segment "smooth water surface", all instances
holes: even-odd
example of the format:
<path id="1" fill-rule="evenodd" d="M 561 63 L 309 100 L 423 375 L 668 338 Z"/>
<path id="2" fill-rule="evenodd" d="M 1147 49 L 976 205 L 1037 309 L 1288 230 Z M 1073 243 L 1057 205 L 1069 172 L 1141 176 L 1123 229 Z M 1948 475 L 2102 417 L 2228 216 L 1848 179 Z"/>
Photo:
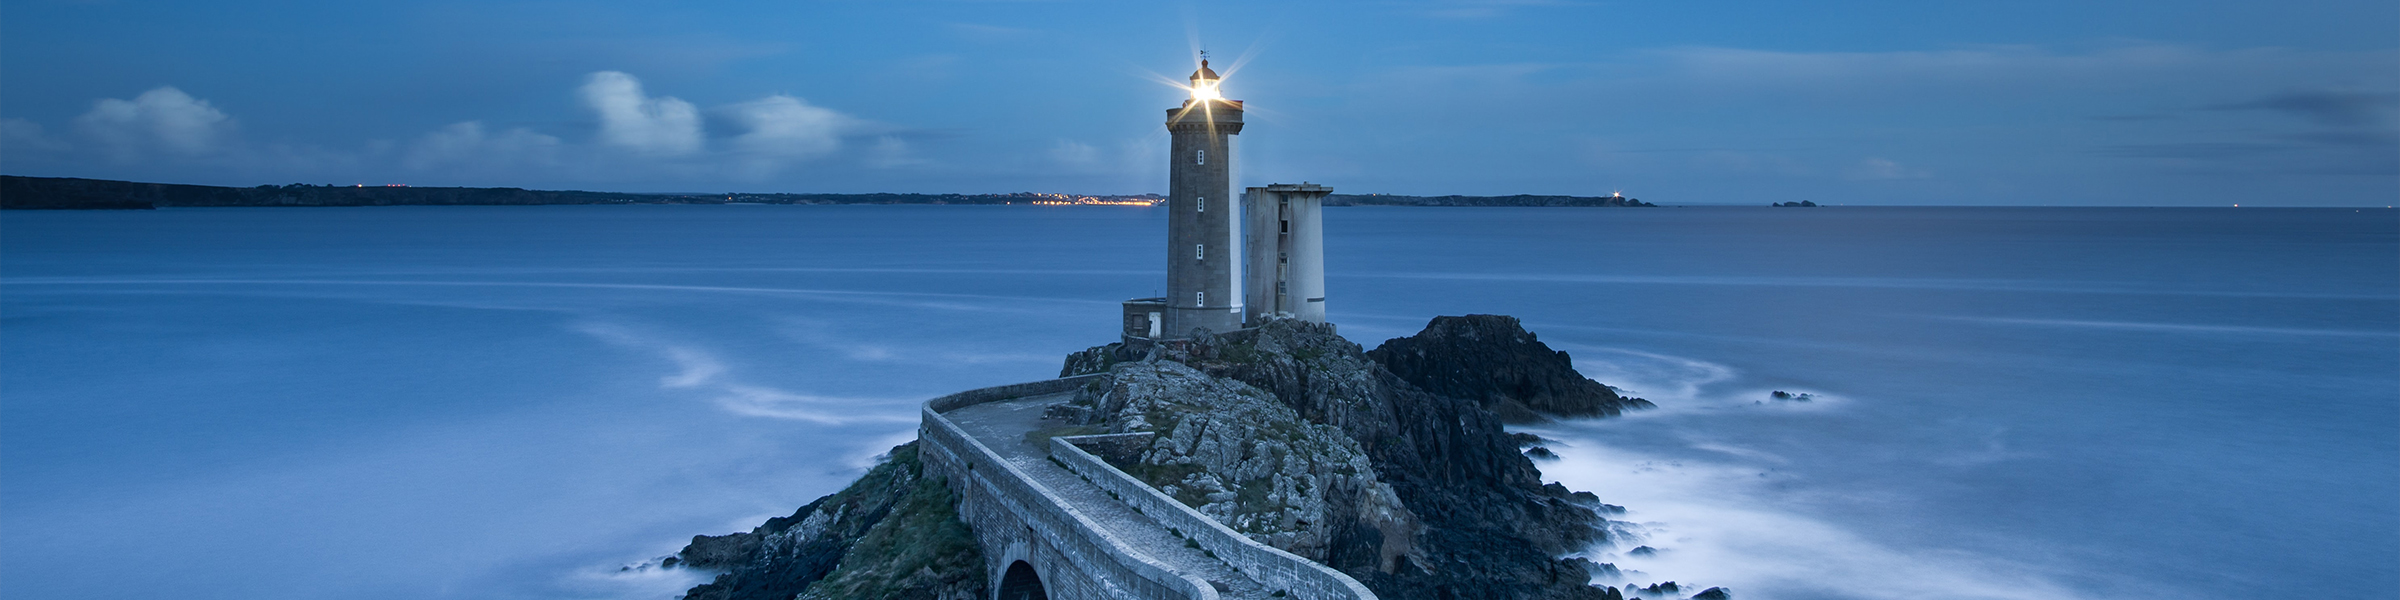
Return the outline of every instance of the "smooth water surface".
<path id="1" fill-rule="evenodd" d="M 186 209 L 181 211 L 0 213 L 0 596 L 239 598 L 670 598 L 699 577 L 687 571 L 621 568 L 672 552 L 693 534 L 738 531 L 841 487 L 879 452 L 913 435 L 916 401 L 959 389 L 1055 376 L 1062 354 L 1112 339 L 1118 300 L 1157 291 L 1163 211 L 1143 208 L 673 206 Z M 1590 376 L 1661 404 L 1634 417 L 1533 427 L 1561 444 L 1546 474 L 1631 508 L 1633 543 L 1662 551 L 1632 558 L 1627 544 L 1591 552 L 1644 578 L 1730 586 L 1743 598 L 2178 598 L 2209 594 L 2320 596 L 2400 589 L 2400 219 L 2393 210 L 1944 208 L 1336 209 L 1327 211 L 1329 309 L 1345 335 L 1368 346 L 1415 331 L 1433 314 L 1515 314 Z M 1772 389 L 1814 394 L 1809 403 L 1769 400 Z"/>

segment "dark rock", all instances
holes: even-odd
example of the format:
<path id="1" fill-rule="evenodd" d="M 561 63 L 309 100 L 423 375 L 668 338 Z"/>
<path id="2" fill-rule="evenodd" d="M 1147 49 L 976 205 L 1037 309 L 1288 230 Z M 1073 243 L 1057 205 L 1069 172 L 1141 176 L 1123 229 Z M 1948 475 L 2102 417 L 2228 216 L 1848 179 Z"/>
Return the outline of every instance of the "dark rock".
<path id="1" fill-rule="evenodd" d="M 1122 440 L 1130 449 L 1101 456 L 1169 496 L 1259 542 L 1311 560 L 1326 562 L 1336 551 L 1335 539 L 1377 539 L 1371 560 L 1382 569 L 1406 559 L 1418 524 L 1390 487 L 1381 482 L 1361 447 L 1338 428 L 1308 421 L 1274 397 L 1241 381 L 1211 376 L 1174 360 L 1117 364 L 1106 378 L 1106 389 L 1095 397 L 1095 423 L 1109 435 L 1097 439 Z M 1366 553 L 1367 548 L 1343 547 L 1344 556 Z"/>
<path id="2" fill-rule="evenodd" d="M 1553 442 L 1552 441 L 1530 433 L 1514 432 L 1510 432 L 1510 437 L 1515 440 L 1520 448 L 1530 446 Z"/>
<path id="3" fill-rule="evenodd" d="M 756 551 L 760 543 L 761 532 L 755 530 L 750 533 L 738 533 L 720 536 L 695 535 L 688 545 L 674 558 L 679 558 L 681 563 L 692 568 L 708 569 L 725 568 L 750 558 Z M 804 512 L 811 511 L 815 505 L 800 509 Z"/>
<path id="4" fill-rule="evenodd" d="M 1383 367 L 1356 344 L 1335 335 L 1332 326 L 1285 319 L 1222 335 L 1196 335 L 1190 342 L 1162 344 L 1148 355 L 1182 362 L 1211 375 L 1238 380 L 1273 396 L 1309 421 L 1333 426 L 1358 443 L 1381 481 L 1389 485 L 1422 526 L 1412 540 L 1387 540 L 1381 529 L 1363 521 L 1337 528 L 1325 563 L 1354 576 L 1383 598 L 1530 599 L 1600 599 L 1605 593 L 1591 585 L 1583 566 L 1556 558 L 1606 539 L 1602 517 L 1561 490 L 1546 489 L 1532 461 L 1518 451 L 1520 440 L 1503 429 L 1501 419 L 1478 402 L 1429 393 Z M 1389 543 L 1402 543 L 1408 560 L 1393 563 L 1381 559 L 1392 555 Z M 1539 359 L 1564 367 L 1566 358 L 1544 350 Z M 1488 367 L 1531 373 L 1486 357 Z M 1141 348 L 1094 349 L 1122 357 Z M 1606 387 L 1575 377 L 1601 391 Z"/>
<path id="5" fill-rule="evenodd" d="M 1069 354 L 1066 358 L 1059 376 L 1063 378 L 1105 372 L 1116 363 L 1121 361 L 1120 352 L 1126 348 L 1123 343 L 1113 343 Z"/>
<path id="6" fill-rule="evenodd" d="M 1624 575 L 1621 570 L 1612 563 L 1590 563 L 1588 568 L 1593 578 L 1614 580 L 1621 579 Z"/>
<path id="7" fill-rule="evenodd" d="M 955 512 L 956 498 L 940 477 L 925 477 L 913 442 L 892 449 L 888 459 L 845 489 L 812 502 L 790 516 L 774 518 L 749 532 L 720 536 L 698 536 L 677 556 L 687 568 L 723 570 L 712 582 L 692 588 L 684 595 L 687 600 L 786 600 L 805 592 L 820 598 L 955 598 L 979 596 L 986 587 L 980 550 Z"/>
<path id="8" fill-rule="evenodd" d="M 1692 596 L 1690 600 L 1730 600 L 1732 597 L 1731 592 L 1721 587 L 1712 587 Z"/>
<path id="9" fill-rule="evenodd" d="M 1511 422 L 1536 422 L 1548 417 L 1614 416 L 1628 410 L 1655 406 L 1641 398 L 1627 398 L 1573 370 L 1569 354 L 1550 349 L 1512 317 L 1496 315 L 1439 316 L 1414 337 L 1392 339 L 1366 355 L 1402 379 L 1429 393 L 1469 400 Z"/>
<path id="10" fill-rule="evenodd" d="M 1525 451 L 1525 455 L 1538 460 L 1556 460 L 1560 457 L 1552 451 L 1545 447 L 1539 446 L 1535 446 Z"/>
<path id="11" fill-rule="evenodd" d="M 1651 547 L 1646 546 L 1638 546 L 1626 552 L 1629 556 L 1650 557 L 1656 555 L 1657 550 Z"/>
<path id="12" fill-rule="evenodd" d="M 1654 584 L 1640 589 L 1640 591 L 1646 594 L 1675 594 L 1680 592 L 1680 588 L 1675 581 L 1667 581 L 1666 582 Z"/>

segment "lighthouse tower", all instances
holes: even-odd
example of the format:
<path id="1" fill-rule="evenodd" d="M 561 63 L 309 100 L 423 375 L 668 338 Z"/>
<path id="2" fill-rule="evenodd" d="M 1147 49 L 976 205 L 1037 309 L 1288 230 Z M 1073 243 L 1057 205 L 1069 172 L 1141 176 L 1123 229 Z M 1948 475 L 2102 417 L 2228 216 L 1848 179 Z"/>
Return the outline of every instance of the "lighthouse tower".
<path id="1" fill-rule="evenodd" d="M 1187 336 L 1196 327 L 1222 332 L 1239 328 L 1244 320 L 1241 291 L 1238 287 L 1240 256 L 1234 217 L 1238 205 L 1231 182 L 1236 173 L 1235 137 L 1243 127 L 1243 106 L 1240 101 L 1224 99 L 1218 87 L 1220 79 L 1204 58 L 1191 79 L 1191 98 L 1166 113 L 1171 138 L 1169 195 L 1167 291 L 1160 335 L 1171 338 Z"/>

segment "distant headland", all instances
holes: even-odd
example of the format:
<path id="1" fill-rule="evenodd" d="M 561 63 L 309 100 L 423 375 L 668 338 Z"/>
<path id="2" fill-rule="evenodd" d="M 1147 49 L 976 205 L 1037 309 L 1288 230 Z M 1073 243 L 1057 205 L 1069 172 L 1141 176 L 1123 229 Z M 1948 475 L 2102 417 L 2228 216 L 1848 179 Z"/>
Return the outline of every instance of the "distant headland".
<path id="1" fill-rule="evenodd" d="M 635 193 L 507 188 L 417 187 L 394 185 L 319 185 L 301 184 L 236 187 L 0 175 L 0 209 L 146 209 L 176 207 L 317 207 L 431 205 L 738 204 L 832 205 L 843 204 L 929 205 L 1087 205 L 1154 206 L 1167 200 L 1158 194 L 1118 195 L 1087 195 L 1023 192 L 1002 194 L 822 193 Z M 1332 194 L 1323 201 L 1328 206 L 1640 207 L 1656 205 L 1619 195 L 1591 197 L 1552 195 L 1474 196 L 1410 196 L 1375 194 Z"/>

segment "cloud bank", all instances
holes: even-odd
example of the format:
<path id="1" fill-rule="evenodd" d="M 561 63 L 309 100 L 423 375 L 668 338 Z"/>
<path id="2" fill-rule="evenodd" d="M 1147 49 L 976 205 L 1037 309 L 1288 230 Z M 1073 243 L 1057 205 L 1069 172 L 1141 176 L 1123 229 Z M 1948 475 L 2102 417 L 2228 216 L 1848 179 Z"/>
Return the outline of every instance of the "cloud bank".
<path id="1" fill-rule="evenodd" d="M 655 179 L 759 181 L 817 163 L 851 163 L 881 170 L 927 165 L 893 129 L 782 93 L 708 109 L 670 95 L 652 95 L 634 74 L 598 70 L 572 91 L 576 101 L 547 123 L 590 123 L 580 132 L 569 126 L 494 125 L 480 118 L 460 121 L 397 141 L 370 140 L 349 149 L 246 142 L 231 113 L 171 85 L 148 90 L 130 99 L 102 98 L 74 121 L 76 137 L 51 136 L 38 122 L 0 117 L 0 141 L 14 170 L 32 159 L 87 163 L 92 159 L 117 166 L 107 177 L 174 181 L 176 176 L 122 172 L 125 168 L 156 172 L 184 171 L 274 181 L 304 178 L 369 176 L 372 183 L 394 182 L 393 176 L 434 177 L 430 184 L 528 186 L 543 181 L 613 181 Z"/>
<path id="2" fill-rule="evenodd" d="M 596 113 L 600 121 L 599 139 L 602 143 L 646 154 L 665 155 L 684 155 L 699 151 L 704 140 L 698 111 L 691 103 L 672 97 L 650 97 L 645 94 L 639 81 L 631 75 L 614 71 L 603 71 L 590 74 L 578 93 L 586 106 Z"/>
<path id="3" fill-rule="evenodd" d="M 1260 180 L 1342 181 L 1346 190 L 1404 193 L 1626 193 L 1672 203 L 1765 203 L 1764 191 L 1823 203 L 2182 204 L 2232 188 L 2299 202 L 2355 202 L 2400 168 L 2400 79 L 2372 74 L 2400 56 L 2392 51 L 2225 50 L 2132 41 L 2093 50 L 2020 45 L 1864 52 L 1816 52 L 1709 46 L 1629 48 L 1575 62 L 1404 64 L 1296 81 L 1263 71 L 1248 89 L 1289 95 L 1257 98 L 1259 122 L 1282 131 L 1246 146 L 1247 173 Z M 639 190 L 757 189 L 798 182 L 820 191 L 934 191 L 947 187 L 1036 189 L 1077 185 L 1158 192 L 1162 139 L 1151 120 L 1030 134 L 1016 121 L 972 120 L 972 127 L 907 129 L 862 118 L 833 103 L 853 90 L 762 94 L 711 106 L 656 89 L 626 69 L 588 72 L 547 115 L 452 115 L 445 126 L 330 149 L 244 141 L 235 110 L 166 86 L 126 99 L 101 99 L 61 137 L 28 120 L 0 118 L 0 141 L 14 170 L 116 178 L 234 184 L 299 180 Z M 1443 117 L 1396 129 L 1389 123 L 1427 107 L 1438 107 Z M 1398 87 L 1422 91 L 1407 107 L 1372 100 Z M 1546 122 L 1529 130 L 1526 115 L 1594 115 Z"/>
<path id="4" fill-rule="evenodd" d="M 91 110 L 76 119 L 78 128 L 98 141 L 120 160 L 133 160 L 153 151 L 162 151 L 185 156 L 201 156 L 220 149 L 232 135 L 234 120 L 205 100 L 197 99 L 172 86 L 151 89 L 130 100 L 107 98 L 98 100 Z"/>

